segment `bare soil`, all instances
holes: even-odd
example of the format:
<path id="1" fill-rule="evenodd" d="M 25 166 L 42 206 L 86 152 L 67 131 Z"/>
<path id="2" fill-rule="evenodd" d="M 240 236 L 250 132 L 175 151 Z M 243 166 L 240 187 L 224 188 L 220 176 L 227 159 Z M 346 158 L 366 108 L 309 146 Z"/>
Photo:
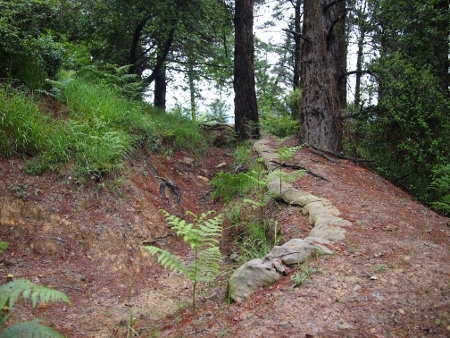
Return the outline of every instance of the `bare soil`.
<path id="1" fill-rule="evenodd" d="M 293 186 L 329 200 L 342 212 L 342 217 L 352 222 L 345 242 L 332 244 L 334 255 L 315 258 L 307 264 L 321 271 L 312 275 L 301 287 L 296 287 L 292 279 L 303 267 L 295 267 L 274 286 L 262 289 L 240 304 L 228 304 L 226 298 L 227 274 L 214 284 L 203 288 L 194 315 L 190 306 L 191 286 L 186 279 L 161 268 L 155 257 L 150 256 L 140 247 L 145 243 L 159 246 L 188 261 L 192 258 L 187 245 L 166 227 L 160 208 L 182 217 L 187 210 L 198 213 L 214 209 L 220 213 L 223 205 L 210 199 L 212 187 L 205 181 L 221 170 L 233 171 L 232 149 L 209 147 L 204 156 L 176 152 L 168 158 L 145 151 L 131 155 L 123 182 L 114 186 L 106 180 L 80 188 L 72 179 L 70 165 L 58 175 L 29 176 L 24 173 L 22 160 L 0 159 L 0 239 L 10 243 L 6 253 L 0 255 L 0 276 L 4 283 L 8 274 L 63 291 L 70 297 L 71 303 L 43 304 L 32 310 L 29 302 L 21 301 L 12 311 L 9 324 L 38 317 L 69 337 L 175 337 L 450 337 L 450 220 L 429 210 L 400 189 L 366 169 L 348 161 L 331 162 L 304 149 L 299 150 L 290 162 L 301 165 L 326 178 L 329 182 L 304 174 Z M 306 237 L 311 229 L 307 219 L 298 208 L 278 202 L 271 205 L 267 212 L 279 222 L 283 241 Z M 226 229 L 221 244 L 222 253 L 227 257 L 233 252 L 235 236 L 232 229 Z M 229 274 L 238 266 L 226 257 L 223 263 Z M 295 139 L 290 139 L 282 145 L 295 145 Z M 170 183 L 178 188 L 179 194 L 171 187 Z M 281 146 L 273 140 L 273 147 Z"/>

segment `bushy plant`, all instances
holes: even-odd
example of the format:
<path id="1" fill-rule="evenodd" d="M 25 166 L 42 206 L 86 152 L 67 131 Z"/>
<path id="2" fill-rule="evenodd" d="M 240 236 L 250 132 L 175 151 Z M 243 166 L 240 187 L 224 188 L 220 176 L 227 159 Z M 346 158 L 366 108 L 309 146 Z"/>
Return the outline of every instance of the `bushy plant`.
<path id="1" fill-rule="evenodd" d="M 41 89 L 45 84 L 45 79 L 56 75 L 66 55 L 63 46 L 56 39 L 57 34 L 51 31 L 51 17 L 57 17 L 58 4 L 54 1 L 44 0 L 20 0 L 18 1 L 1 1 L 0 6 L 0 42 L 0 77 L 6 77 L 10 80 L 22 83 L 32 89 Z"/>
<path id="2" fill-rule="evenodd" d="M 52 127 L 49 119 L 41 114 L 37 103 L 23 92 L 12 88 L 8 86 L 0 86 L 0 151 L 3 155 L 8 157 L 19 154 L 31 155 L 35 155 L 43 151 L 46 145 L 48 135 L 51 135 Z"/>
<path id="3" fill-rule="evenodd" d="M 182 263 L 179 258 L 167 251 L 154 246 L 144 246 L 143 248 L 153 255 L 158 254 L 158 261 L 165 269 L 169 268 L 175 272 L 185 275 L 192 283 L 192 296 L 193 312 L 195 312 L 196 304 L 196 293 L 198 282 L 210 282 L 214 281 L 220 272 L 220 265 L 222 258 L 218 245 L 218 239 L 222 234 L 222 221 L 223 217 L 221 214 L 211 217 L 216 211 L 210 211 L 199 216 L 191 212 L 187 211 L 187 216 L 192 217 L 193 222 L 189 223 L 179 217 L 175 216 L 163 211 L 168 223 L 177 234 L 183 236 L 184 241 L 188 242 L 194 255 L 194 261 L 187 265 Z"/>
<path id="4" fill-rule="evenodd" d="M 410 63 L 400 52 L 377 61 L 373 66 L 373 70 L 377 73 L 380 80 L 380 86 L 379 90 L 381 99 L 377 106 L 367 107 L 355 116 L 356 122 L 352 129 L 357 131 L 357 150 L 364 157 L 375 159 L 374 168 L 378 173 L 417 196 L 421 200 L 429 203 L 434 198 L 429 189 L 433 173 L 433 168 L 440 163 L 449 163 L 448 146 L 450 142 L 450 125 L 447 112 L 450 108 L 450 102 L 447 95 L 442 90 L 437 79 L 429 69 Z"/>
<path id="5" fill-rule="evenodd" d="M 265 186 L 267 182 L 263 171 L 253 169 L 243 173 L 232 174 L 225 172 L 221 172 L 214 176 L 210 183 L 214 188 L 211 198 L 216 199 L 220 197 L 224 203 L 228 203 L 238 196 L 243 195 L 251 194 L 252 192 L 256 192 L 260 190 Z"/>
<path id="6" fill-rule="evenodd" d="M 243 233 L 236 243 L 241 253 L 241 258 L 243 262 L 262 257 L 269 253 L 273 247 L 279 244 L 279 238 L 277 233 L 279 229 L 277 222 L 265 219 L 261 220 L 258 216 L 252 217 L 243 225 Z"/>
<path id="7" fill-rule="evenodd" d="M 450 163 L 445 165 L 438 165 L 433 169 L 432 180 L 430 187 L 434 195 L 433 198 L 433 202 L 431 202 L 431 205 L 434 210 L 439 211 L 447 215 L 450 215 Z"/>

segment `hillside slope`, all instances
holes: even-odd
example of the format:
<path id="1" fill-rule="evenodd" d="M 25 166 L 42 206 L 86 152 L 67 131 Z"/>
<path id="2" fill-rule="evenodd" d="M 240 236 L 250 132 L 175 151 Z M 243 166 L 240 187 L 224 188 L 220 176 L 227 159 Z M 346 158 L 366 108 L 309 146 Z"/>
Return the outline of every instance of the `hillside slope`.
<path id="1" fill-rule="evenodd" d="M 168 158 L 149 153 L 134 154 L 130 158 L 124 183 L 112 191 L 99 185 L 78 190 L 67 172 L 59 177 L 47 174 L 36 178 L 24 174 L 22 161 L 0 159 L 0 174 L 4 183 L 0 188 L 0 238 L 10 244 L 6 253 L 0 256 L 0 272 L 4 279 L 7 274 L 30 279 L 38 283 L 66 292 L 72 301 L 72 307 L 64 304 L 44 305 L 30 311 L 25 302 L 17 307 L 10 319 L 18 321 L 33 317 L 42 318 L 68 337 L 126 337 L 129 325 L 142 336 L 179 337 L 411 337 L 424 336 L 447 337 L 450 333 L 450 220 L 436 214 L 415 201 L 406 193 L 365 169 L 347 161 L 331 162 L 304 149 L 297 151 L 292 161 L 326 178 L 327 182 L 306 174 L 295 182 L 294 186 L 330 200 L 352 224 L 343 243 L 334 243 L 332 249 L 336 255 L 316 258 L 307 264 L 322 271 L 313 275 L 300 287 L 295 287 L 291 278 L 302 269 L 294 268 L 275 285 L 261 290 L 242 303 L 230 305 L 226 304 L 226 278 L 205 290 L 197 313 L 193 316 L 189 307 L 190 285 L 185 279 L 162 269 L 155 260 L 139 248 L 145 242 L 168 249 L 187 260 L 192 259 L 184 242 L 171 234 L 158 210 L 162 208 L 181 217 L 188 210 L 197 213 L 213 209 L 220 211 L 223 205 L 210 199 L 211 187 L 205 182 L 220 170 L 233 170 L 231 150 L 210 147 L 204 157 L 178 152 Z M 307 219 L 297 207 L 274 203 L 270 211 L 279 222 L 283 242 L 295 237 L 305 237 L 311 230 Z M 225 256 L 233 252 L 233 228 L 225 231 L 221 247 Z M 233 267 L 232 260 L 226 259 L 227 268 Z M 285 145 L 295 144 L 292 138 Z M 170 185 L 178 187 L 179 195 Z"/>

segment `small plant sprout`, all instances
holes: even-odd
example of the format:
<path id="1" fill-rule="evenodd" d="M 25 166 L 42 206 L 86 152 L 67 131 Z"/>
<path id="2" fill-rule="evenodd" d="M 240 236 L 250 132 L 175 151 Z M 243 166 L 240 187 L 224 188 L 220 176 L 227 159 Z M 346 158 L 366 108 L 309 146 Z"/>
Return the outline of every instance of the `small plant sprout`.
<path id="1" fill-rule="evenodd" d="M 322 273 L 322 270 L 319 268 L 315 268 L 311 267 L 307 264 L 305 264 L 302 269 L 302 271 L 298 273 L 293 277 L 294 287 L 300 287 L 310 278 L 313 273 Z"/>
<path id="2" fill-rule="evenodd" d="M 183 264 L 176 256 L 165 250 L 152 246 L 144 246 L 143 248 L 153 255 L 159 254 L 158 261 L 165 269 L 169 268 L 175 272 L 185 275 L 192 283 L 192 296 L 193 312 L 195 312 L 196 304 L 196 293 L 198 282 L 213 282 L 220 273 L 220 264 L 222 257 L 218 245 L 218 239 L 222 234 L 222 222 L 223 216 L 220 214 L 214 217 L 211 217 L 216 211 L 210 211 L 199 216 L 189 211 L 185 214 L 193 219 L 193 223 L 187 223 L 185 220 L 170 214 L 165 211 L 162 211 L 166 217 L 166 220 L 171 227 L 178 235 L 182 235 L 184 240 L 189 243 L 194 255 L 194 261 L 188 265 Z"/>

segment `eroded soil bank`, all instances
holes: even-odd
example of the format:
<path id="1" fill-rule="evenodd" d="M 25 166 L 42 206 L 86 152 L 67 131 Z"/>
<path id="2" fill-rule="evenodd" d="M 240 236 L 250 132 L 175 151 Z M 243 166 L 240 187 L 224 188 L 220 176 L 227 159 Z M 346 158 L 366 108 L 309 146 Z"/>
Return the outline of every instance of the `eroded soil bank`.
<path id="1" fill-rule="evenodd" d="M 0 238 L 10 243 L 7 252 L 0 256 L 0 275 L 4 281 L 9 273 L 66 292 L 72 301 L 71 307 L 64 304 L 44 305 L 32 310 L 22 302 L 13 311 L 11 319 L 18 321 L 33 317 L 42 318 L 68 337 L 126 337 L 130 323 L 141 336 L 178 337 L 188 336 L 213 337 L 444 337 L 450 336 L 450 220 L 436 214 L 415 201 L 406 193 L 365 169 L 347 161 L 332 163 L 302 148 L 291 161 L 327 178 L 328 182 L 306 174 L 294 183 L 294 187 L 328 199 L 353 226 L 347 228 L 346 240 L 333 244 L 334 255 L 315 258 L 307 263 L 322 272 L 313 274 L 301 287 L 295 287 L 291 278 L 302 269 L 294 267 L 271 288 L 263 288 L 241 303 L 228 305 L 226 301 L 226 277 L 221 278 L 214 286 L 204 290 L 195 315 L 190 312 L 190 285 L 185 279 L 164 270 L 139 247 L 144 243 L 152 243 L 190 260 L 189 251 L 182 240 L 172 235 L 158 210 L 163 209 L 181 216 L 188 210 L 198 213 L 214 209 L 221 211 L 221 204 L 210 200 L 211 188 L 205 180 L 221 170 L 234 170 L 230 150 L 210 147 L 205 158 L 178 152 L 171 158 L 157 157 L 153 154 L 136 154 L 130 161 L 125 181 L 114 192 L 100 187 L 77 190 L 69 175 L 30 177 L 23 172 L 23 162 L 0 159 L 0 173 L 3 183 L 0 187 Z M 304 238 L 311 230 L 308 220 L 297 207 L 274 203 L 267 212 L 280 223 L 283 242 L 296 237 Z M 224 256 L 232 253 L 234 234 L 231 228 L 225 231 L 221 247 Z M 169 186 L 161 186 L 162 178 L 174 182 L 181 194 L 181 204 Z M 231 269 L 234 263 L 226 258 L 223 262 Z M 284 145 L 294 145 L 294 140 L 288 140 Z"/>

